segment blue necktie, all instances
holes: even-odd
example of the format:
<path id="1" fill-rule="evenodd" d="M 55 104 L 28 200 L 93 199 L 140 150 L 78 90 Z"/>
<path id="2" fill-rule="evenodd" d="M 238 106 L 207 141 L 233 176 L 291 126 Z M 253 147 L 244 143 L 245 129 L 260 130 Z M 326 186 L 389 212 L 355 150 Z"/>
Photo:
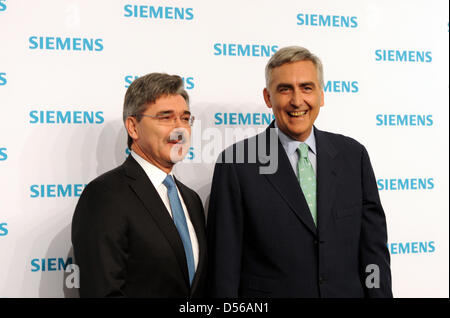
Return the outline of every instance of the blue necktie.
<path id="1" fill-rule="evenodd" d="M 167 187 L 169 200 L 173 216 L 173 220 L 181 238 L 184 248 L 188 267 L 189 279 L 191 286 L 195 273 L 195 265 L 192 248 L 190 237 L 186 220 L 185 216 L 174 180 L 171 175 L 167 175 L 167 176 L 163 182 L 163 184 Z"/>

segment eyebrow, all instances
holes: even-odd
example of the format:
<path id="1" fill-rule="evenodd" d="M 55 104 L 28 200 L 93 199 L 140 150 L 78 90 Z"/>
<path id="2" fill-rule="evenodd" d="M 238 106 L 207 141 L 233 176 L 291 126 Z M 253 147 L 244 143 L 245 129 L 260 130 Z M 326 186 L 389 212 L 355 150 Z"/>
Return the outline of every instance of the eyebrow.
<path id="1" fill-rule="evenodd" d="M 293 88 L 293 85 L 288 83 L 281 83 L 276 86 L 277 89 L 284 88 Z M 308 86 L 314 86 L 315 88 L 316 84 L 314 82 L 308 81 L 310 82 L 304 82 L 299 84 L 299 86 L 303 88 L 303 87 Z"/>
<path id="2" fill-rule="evenodd" d="M 303 83 L 302 84 L 301 82 L 300 87 L 311 86 L 315 86 L 317 85 L 313 82 L 305 82 Z"/>
<path id="3" fill-rule="evenodd" d="M 281 88 L 293 88 L 293 85 L 285 83 L 282 83 L 278 84 L 276 88 L 277 90 Z"/>
<path id="4" fill-rule="evenodd" d="M 174 111 L 172 110 L 166 110 L 164 111 L 165 110 L 158 112 L 157 115 L 169 115 L 174 113 Z M 183 113 L 183 115 L 191 115 L 191 112 L 186 110 Z"/>

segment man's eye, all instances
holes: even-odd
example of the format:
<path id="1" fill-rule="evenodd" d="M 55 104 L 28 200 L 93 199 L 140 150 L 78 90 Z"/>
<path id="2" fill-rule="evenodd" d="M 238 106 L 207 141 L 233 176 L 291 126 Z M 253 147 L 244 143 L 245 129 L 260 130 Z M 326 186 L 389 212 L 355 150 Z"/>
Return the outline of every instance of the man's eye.
<path id="1" fill-rule="evenodd" d="M 190 116 L 183 116 L 182 115 L 181 120 L 185 122 L 189 122 L 190 118 Z"/>
<path id="2" fill-rule="evenodd" d="M 289 91 L 289 88 L 285 87 L 281 87 L 283 88 L 279 88 L 279 92 L 285 92 Z"/>
<path id="3" fill-rule="evenodd" d="M 171 116 L 158 116 L 157 118 L 162 121 L 167 121 L 171 120 Z"/>

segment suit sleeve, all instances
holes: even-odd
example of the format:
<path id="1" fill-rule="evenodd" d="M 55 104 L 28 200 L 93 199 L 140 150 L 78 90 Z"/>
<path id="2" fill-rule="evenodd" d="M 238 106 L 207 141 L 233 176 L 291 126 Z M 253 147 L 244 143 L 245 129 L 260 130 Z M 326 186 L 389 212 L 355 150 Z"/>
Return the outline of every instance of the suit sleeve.
<path id="1" fill-rule="evenodd" d="M 121 291 L 125 281 L 126 273 L 127 246 L 126 219 L 121 207 L 121 203 L 117 201 L 116 197 L 106 189 L 91 184 L 86 187 L 79 200 L 72 220 L 72 241 L 74 250 L 75 260 L 80 269 L 80 297 L 122 297 L 127 296 Z"/>
<path id="2" fill-rule="evenodd" d="M 362 154 L 362 176 L 363 206 L 362 223 L 360 241 L 360 251 L 361 277 L 365 291 L 366 297 L 374 298 L 375 297 L 392 297 L 390 262 L 390 255 L 387 246 L 387 229 L 384 211 L 380 200 L 375 177 L 366 148 L 363 147 Z M 377 278 L 373 275 L 377 266 L 379 270 L 379 286 L 376 286 Z M 366 279 L 372 284 L 368 284 L 373 288 L 367 288 Z"/>
<path id="3" fill-rule="evenodd" d="M 239 184 L 235 169 L 232 164 L 226 164 L 216 163 L 213 179 L 208 214 L 207 225 L 207 229 L 209 253 L 209 267 L 208 272 L 210 276 L 209 283 L 209 294 L 213 297 L 239 297 L 239 292 L 241 265 L 241 258 L 243 239 L 243 213 L 241 196 Z"/>

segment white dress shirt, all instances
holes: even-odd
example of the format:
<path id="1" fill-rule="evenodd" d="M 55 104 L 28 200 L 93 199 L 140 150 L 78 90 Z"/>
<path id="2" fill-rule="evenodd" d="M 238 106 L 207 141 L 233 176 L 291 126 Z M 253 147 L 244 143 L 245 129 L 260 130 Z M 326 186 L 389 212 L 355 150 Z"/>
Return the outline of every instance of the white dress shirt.
<path id="1" fill-rule="evenodd" d="M 172 211 L 170 206 L 170 202 L 168 196 L 168 192 L 166 187 L 163 182 L 167 175 L 166 173 L 143 158 L 133 151 L 130 152 L 133 157 L 143 169 L 156 189 L 164 204 L 168 212 L 172 219 L 173 219 Z M 177 186 L 178 195 L 185 215 L 191 242 L 195 265 L 195 271 L 198 265 L 199 251 L 198 240 L 188 212 L 183 199 Z M 173 177 L 172 171 L 170 174 Z"/>

